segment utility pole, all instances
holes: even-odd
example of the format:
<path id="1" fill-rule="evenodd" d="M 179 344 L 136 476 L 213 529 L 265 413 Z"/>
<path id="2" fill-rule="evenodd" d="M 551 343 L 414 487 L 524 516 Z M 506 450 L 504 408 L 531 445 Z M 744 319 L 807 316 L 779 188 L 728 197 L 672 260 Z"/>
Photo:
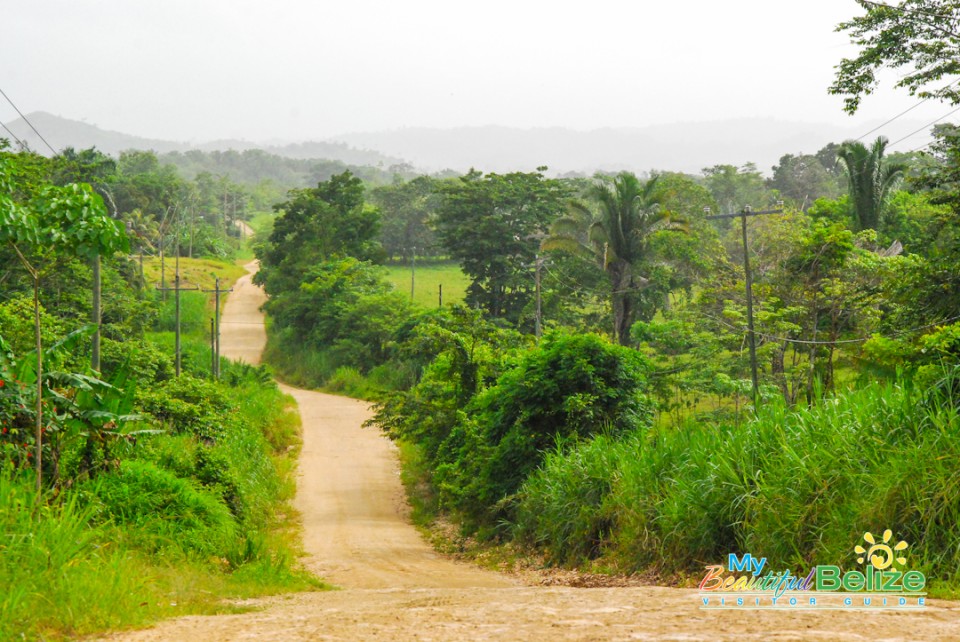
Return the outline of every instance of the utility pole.
<path id="1" fill-rule="evenodd" d="M 99 373 L 101 368 L 101 322 L 102 318 L 101 305 L 101 294 L 102 290 L 101 271 L 101 258 L 98 253 L 93 262 L 92 268 L 93 288 L 93 292 L 91 322 L 95 325 L 95 330 L 92 339 L 91 362 L 91 367 L 94 371 Z"/>
<path id="2" fill-rule="evenodd" d="M 779 201 L 777 205 L 779 209 L 758 211 L 754 212 L 750 206 L 745 206 L 742 211 L 737 213 L 706 216 L 708 220 L 731 218 L 739 217 L 741 219 L 746 298 L 748 322 L 748 338 L 751 368 L 752 387 L 754 407 L 756 407 L 759 396 L 758 373 L 755 332 L 753 310 L 752 287 L 752 277 L 749 258 L 747 227 L 747 217 L 772 214 L 783 214 L 783 202 Z M 711 208 L 704 208 L 705 214 L 709 214 Z"/>
<path id="3" fill-rule="evenodd" d="M 165 304 L 166 300 L 166 293 L 167 291 L 165 277 L 165 260 L 163 248 L 163 242 L 162 237 L 160 240 L 159 249 L 161 268 L 161 278 L 160 289 L 162 293 L 162 300 Z"/>
<path id="4" fill-rule="evenodd" d="M 438 306 L 442 309 L 443 305 L 442 284 L 437 285 L 439 289 Z"/>
<path id="5" fill-rule="evenodd" d="M 416 249 L 414 246 L 411 250 L 411 292 L 410 296 L 412 301 L 414 299 L 415 287 L 415 257 Z"/>
<path id="6" fill-rule="evenodd" d="M 543 259 L 537 254 L 535 261 L 535 295 L 536 299 L 535 314 L 535 335 L 538 341 L 542 334 L 541 279 L 541 270 L 543 263 Z"/>
<path id="7" fill-rule="evenodd" d="M 211 358 L 211 376 L 215 381 L 217 377 L 217 364 L 216 345 L 215 322 L 212 317 L 210 320 L 210 336 Z"/>
<path id="8" fill-rule="evenodd" d="M 231 288 L 225 290 L 220 288 L 220 278 L 216 276 L 215 283 L 215 288 L 211 290 L 202 290 L 206 293 L 215 292 L 215 305 L 213 325 L 213 338 L 212 342 L 213 358 L 213 375 L 214 379 L 219 379 L 220 373 L 220 297 L 221 293 L 229 293 L 233 291 Z"/>
<path id="9" fill-rule="evenodd" d="M 181 373 L 181 301 L 180 292 L 183 290 L 199 290 L 198 286 L 182 288 L 179 269 L 179 245 L 176 252 L 175 275 L 175 284 L 173 288 L 166 288 L 162 286 L 159 289 L 165 292 L 168 290 L 173 290 L 175 294 L 175 374 L 178 378 Z"/>

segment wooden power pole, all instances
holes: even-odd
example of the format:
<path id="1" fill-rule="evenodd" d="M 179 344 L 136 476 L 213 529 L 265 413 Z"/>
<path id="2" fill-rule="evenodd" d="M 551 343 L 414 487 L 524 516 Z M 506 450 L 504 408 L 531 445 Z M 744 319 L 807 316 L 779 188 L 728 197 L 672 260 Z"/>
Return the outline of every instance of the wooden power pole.
<path id="1" fill-rule="evenodd" d="M 224 289 L 220 289 L 220 278 L 216 276 L 215 283 L 215 288 L 210 290 L 203 290 L 204 293 L 215 293 L 215 305 L 213 325 L 213 339 L 212 337 L 213 363 L 212 373 L 214 379 L 219 379 L 220 371 L 220 294 L 233 292 L 232 288 Z"/>
<path id="2" fill-rule="evenodd" d="M 179 269 L 179 246 L 176 253 L 174 288 L 166 288 L 161 285 L 158 289 L 162 291 L 173 290 L 175 295 L 175 374 L 178 378 L 181 373 L 181 301 L 180 292 L 184 290 L 199 290 L 199 286 L 182 287 Z"/>
<path id="3" fill-rule="evenodd" d="M 741 219 L 746 298 L 748 323 L 748 340 L 750 357 L 752 385 L 754 407 L 756 407 L 759 396 L 758 373 L 755 332 L 753 310 L 752 287 L 752 277 L 749 258 L 747 227 L 747 217 L 783 213 L 782 201 L 778 203 L 778 209 L 773 210 L 753 211 L 750 206 L 746 206 L 739 212 L 735 213 L 706 216 L 707 219 L 716 219 L 737 218 Z M 709 214 L 710 208 L 704 208 L 704 212 Z"/>

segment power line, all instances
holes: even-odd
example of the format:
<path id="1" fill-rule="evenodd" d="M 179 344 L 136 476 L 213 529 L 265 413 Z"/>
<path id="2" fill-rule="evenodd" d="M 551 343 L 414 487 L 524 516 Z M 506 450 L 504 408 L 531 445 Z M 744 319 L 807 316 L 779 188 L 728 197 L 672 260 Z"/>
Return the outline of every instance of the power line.
<path id="1" fill-rule="evenodd" d="M 17 112 L 20 116 L 29 126 L 40 139 L 51 151 L 54 155 L 58 155 L 59 153 L 41 134 L 6 94 L 0 87 L 0 93 Z"/>
<path id="2" fill-rule="evenodd" d="M 0 126 L 9 133 L 18 144 L 21 148 L 25 147 L 25 143 L 14 134 L 4 123 L 0 122 Z"/>
<path id="3" fill-rule="evenodd" d="M 755 330 L 754 333 L 768 340 L 776 342 L 784 342 L 805 345 L 836 345 L 858 343 L 864 343 L 873 338 L 873 335 L 864 338 L 828 341 L 824 341 L 797 339 L 772 335 Z M 891 339 L 903 336 L 956 321 L 960 320 L 960 316 L 955 316 L 938 322 L 898 332 L 888 336 L 879 335 L 883 338 Z M 701 315 L 729 328 L 736 331 L 748 331 L 747 329 L 738 327 L 712 315 L 705 313 L 700 313 Z"/>
<path id="4" fill-rule="evenodd" d="M 937 123 L 960 111 L 960 107 L 958 107 L 943 116 L 929 123 L 892 143 L 890 143 L 888 147 L 892 147 L 912 137 L 913 136 L 926 130 Z"/>
<path id="5" fill-rule="evenodd" d="M 885 122 L 862 135 L 855 140 L 859 141 L 874 133 L 916 109 L 931 99 L 932 96 L 923 99 L 911 107 L 891 118 Z M 945 86 L 939 91 L 942 91 L 960 82 L 960 78 L 957 79 Z"/>
<path id="6" fill-rule="evenodd" d="M 926 151 L 934 145 L 936 141 L 931 141 L 912 149 L 907 153 L 914 153 L 920 151 Z M 952 121 L 950 124 L 955 126 L 958 124 Z"/>

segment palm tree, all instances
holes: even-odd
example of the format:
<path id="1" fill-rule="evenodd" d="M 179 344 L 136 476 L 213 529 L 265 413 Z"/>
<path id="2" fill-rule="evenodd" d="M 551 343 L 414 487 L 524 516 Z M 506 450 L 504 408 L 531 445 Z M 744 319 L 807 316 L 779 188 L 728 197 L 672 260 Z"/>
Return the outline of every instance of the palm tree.
<path id="1" fill-rule="evenodd" d="M 630 330 L 636 316 L 635 304 L 637 293 L 651 283 L 649 279 L 637 273 L 643 260 L 649 258 L 649 241 L 657 231 L 684 229 L 681 221 L 671 220 L 668 212 L 661 209 L 655 198 L 657 175 L 644 183 L 629 172 L 622 172 L 612 179 L 600 179 L 590 188 L 589 196 L 599 205 L 596 215 L 584 204 L 577 202 L 572 203 L 568 214 L 555 222 L 551 229 L 551 235 L 541 244 L 544 250 L 564 250 L 578 255 L 592 257 L 606 273 L 610 281 L 614 324 L 614 337 L 622 345 L 630 344 Z"/>
<path id="2" fill-rule="evenodd" d="M 860 141 L 845 141 L 837 151 L 837 159 L 843 166 L 848 179 L 850 199 L 858 229 L 877 229 L 883 206 L 890 192 L 905 172 L 907 165 L 903 163 L 887 163 L 883 158 L 888 139 L 882 135 L 868 148 Z"/>

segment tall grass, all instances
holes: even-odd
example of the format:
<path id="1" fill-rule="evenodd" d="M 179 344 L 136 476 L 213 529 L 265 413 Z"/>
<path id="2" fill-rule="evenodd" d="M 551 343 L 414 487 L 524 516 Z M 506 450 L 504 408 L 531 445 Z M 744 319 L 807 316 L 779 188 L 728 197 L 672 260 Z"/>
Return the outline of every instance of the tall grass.
<path id="1" fill-rule="evenodd" d="M 575 563 L 603 556 L 626 572 L 652 568 L 664 571 L 692 570 L 735 552 L 766 556 L 773 565 L 801 569 L 817 564 L 851 565 L 853 547 L 865 531 L 880 532 L 888 528 L 910 543 L 908 562 L 935 580 L 955 584 L 960 581 L 960 479 L 960 421 L 955 397 L 900 385 L 875 384 L 808 408 L 764 407 L 757 418 L 737 426 L 690 425 L 680 429 L 661 429 L 616 440 L 601 436 L 564 452 L 553 452 L 522 489 L 516 532 L 519 537 L 543 547 L 557 563 Z"/>
<path id="2" fill-rule="evenodd" d="M 262 384 L 252 377 L 223 392 L 235 405 L 234 418 L 213 443 L 205 443 L 188 432 L 145 436 L 118 468 L 64 490 L 58 497 L 36 497 L 31 476 L 0 470 L 0 634 L 0 640 L 73 637 L 112 628 L 140 625 L 173 615 L 220 612 L 231 609 L 222 599 L 319 588 L 323 586 L 298 566 L 298 521 L 289 502 L 295 490 L 295 457 L 299 443 L 299 416 L 275 386 Z"/>

